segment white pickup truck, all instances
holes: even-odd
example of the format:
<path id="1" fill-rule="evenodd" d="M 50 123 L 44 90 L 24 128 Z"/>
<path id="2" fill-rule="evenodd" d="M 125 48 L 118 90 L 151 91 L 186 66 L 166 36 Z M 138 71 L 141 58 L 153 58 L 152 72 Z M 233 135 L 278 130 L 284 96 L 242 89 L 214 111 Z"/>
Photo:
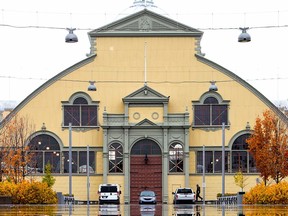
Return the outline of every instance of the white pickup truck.
<path id="1" fill-rule="evenodd" d="M 121 192 L 120 187 L 118 184 L 101 184 L 100 183 L 98 192 L 99 196 L 99 203 L 100 205 L 104 204 L 108 204 L 112 203 L 116 204 L 120 204 L 120 196 Z"/>

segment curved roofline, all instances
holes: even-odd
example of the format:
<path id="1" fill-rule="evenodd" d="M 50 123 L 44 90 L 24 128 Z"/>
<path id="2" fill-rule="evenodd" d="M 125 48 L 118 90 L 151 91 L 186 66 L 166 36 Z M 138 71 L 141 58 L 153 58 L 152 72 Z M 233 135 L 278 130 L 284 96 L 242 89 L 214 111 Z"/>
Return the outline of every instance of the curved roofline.
<path id="1" fill-rule="evenodd" d="M 255 88 L 247 82 L 241 78 L 231 71 L 212 61 L 206 58 L 201 55 L 197 54 L 195 54 L 197 60 L 207 65 L 220 71 L 231 78 L 239 83 L 247 89 L 251 91 L 255 95 L 274 112 L 278 115 L 281 120 L 287 124 L 288 124 L 288 119 L 276 106 L 261 93 Z"/>
<path id="2" fill-rule="evenodd" d="M 94 54 L 90 56 L 73 65 L 69 67 L 63 71 L 59 73 L 44 83 L 35 90 L 30 94 L 13 109 L 0 124 L 1 127 L 5 121 L 6 120 L 8 120 L 20 110 L 29 102 L 36 96 L 45 89 L 49 87 L 51 85 L 59 80 L 63 77 L 81 67 L 89 63 L 93 62 L 93 61 L 96 56 L 96 54 Z"/>

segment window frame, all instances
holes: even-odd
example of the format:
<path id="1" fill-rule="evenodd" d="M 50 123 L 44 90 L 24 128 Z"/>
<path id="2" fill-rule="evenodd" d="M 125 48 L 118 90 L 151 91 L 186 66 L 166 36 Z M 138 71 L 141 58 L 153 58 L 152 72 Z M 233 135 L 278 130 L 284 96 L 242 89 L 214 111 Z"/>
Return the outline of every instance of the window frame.
<path id="1" fill-rule="evenodd" d="M 62 126 L 63 128 L 67 128 L 69 127 L 69 123 L 71 123 L 73 128 L 99 128 L 99 112 L 98 114 L 99 106 L 99 101 L 92 101 L 90 97 L 90 96 L 83 92 L 77 92 L 70 97 L 68 101 L 62 101 L 62 117 L 63 115 Z M 78 101 L 83 101 L 83 103 L 82 103 Z M 69 114 L 71 115 L 69 118 Z"/>
<path id="2" fill-rule="evenodd" d="M 229 127 L 229 108 L 230 101 L 228 100 L 223 100 L 223 99 L 220 94 L 219 94 L 215 92 L 209 92 L 204 94 L 203 94 L 198 101 L 192 101 L 193 111 L 193 119 L 192 128 L 218 128 L 222 127 L 222 122 L 225 122 L 225 127 Z M 214 117 L 219 107 L 224 107 L 224 109 L 220 109 L 221 113 L 217 116 L 223 118 L 222 113 L 225 112 L 224 116 L 225 120 L 217 120 L 218 124 L 216 124 L 212 123 L 218 119 Z M 205 103 L 205 100 L 210 98 L 214 98 L 213 103 Z M 203 120 L 203 124 L 197 123 Z"/>
<path id="3" fill-rule="evenodd" d="M 120 143 L 114 142 L 115 143 L 111 143 L 108 148 L 108 173 L 111 174 L 124 173 L 124 156 L 123 147 Z M 114 153 L 113 156 L 115 158 L 111 159 L 110 158 L 112 155 L 109 154 Z M 110 169 L 110 165 L 112 166 Z"/>
<path id="4" fill-rule="evenodd" d="M 28 154 L 32 154 L 32 158 L 35 157 L 35 159 L 30 162 L 31 167 L 26 167 L 30 169 L 29 175 L 45 175 L 45 165 L 47 164 L 48 160 L 52 160 L 52 162 L 49 161 L 52 166 L 52 175 L 69 175 L 69 161 L 67 161 L 69 157 L 69 148 L 63 146 L 60 140 L 54 135 L 50 132 L 46 131 L 45 132 L 35 133 L 27 144 L 29 147 Z M 82 169 L 81 166 L 87 166 L 87 149 L 85 148 L 74 147 L 72 150 L 72 175 L 87 175 L 87 169 Z M 90 147 L 89 152 L 89 166 L 90 174 L 96 174 L 96 156 L 97 150 Z M 41 136 L 47 137 L 45 139 L 41 138 Z M 50 145 L 51 140 L 54 142 Z"/>
<path id="5" fill-rule="evenodd" d="M 242 141 L 247 139 L 244 139 L 241 137 L 244 136 L 251 135 L 251 133 L 246 131 L 247 132 L 241 132 L 236 134 L 231 140 L 230 149 L 225 149 L 225 173 L 235 173 L 239 171 L 239 168 L 241 168 L 240 172 L 241 171 L 246 174 L 256 174 L 258 173 L 255 165 L 255 161 L 249 151 L 248 147 L 242 143 L 234 143 L 238 140 Z M 220 145 L 219 147 L 209 148 L 205 148 L 205 173 L 214 174 L 222 174 L 222 150 Z M 196 155 L 195 172 L 199 174 L 203 172 L 203 151 L 199 149 L 195 153 Z M 235 149 L 235 146 L 240 146 L 240 149 Z M 234 166 L 236 161 L 240 166 Z M 220 165 L 215 164 L 219 162 Z M 244 163 L 245 167 L 242 166 Z M 218 168 L 214 167 L 217 165 Z M 201 167 L 202 165 L 202 169 L 200 169 Z"/>
<path id="6" fill-rule="evenodd" d="M 180 142 L 176 142 L 169 145 L 168 159 L 169 167 L 169 173 L 184 173 L 184 148 L 183 144 L 179 143 Z M 179 145 L 182 147 L 180 148 L 176 148 L 177 145 Z M 174 152 L 173 153 L 173 154 L 170 153 Z"/>

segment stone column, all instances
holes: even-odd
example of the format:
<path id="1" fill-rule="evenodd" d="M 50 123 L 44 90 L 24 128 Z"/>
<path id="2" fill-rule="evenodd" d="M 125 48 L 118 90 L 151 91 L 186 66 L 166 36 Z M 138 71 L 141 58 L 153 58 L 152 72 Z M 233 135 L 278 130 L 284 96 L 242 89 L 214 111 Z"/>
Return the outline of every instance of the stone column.
<path id="1" fill-rule="evenodd" d="M 108 156 L 108 144 L 107 129 L 103 129 L 103 137 L 104 135 L 103 142 L 103 183 L 107 183 L 108 179 L 107 180 L 108 170 L 109 159 Z"/>
<path id="2" fill-rule="evenodd" d="M 124 196 L 124 202 L 125 204 L 129 204 L 130 200 L 130 166 L 129 162 L 130 158 L 129 149 L 129 129 L 125 128 L 127 129 L 124 129 L 124 156 L 123 160 L 124 170 L 124 189 L 125 187 Z"/>
<path id="3" fill-rule="evenodd" d="M 162 162 L 163 160 L 162 167 L 162 202 L 165 204 L 169 203 L 168 202 L 168 165 L 169 167 L 168 160 L 169 160 L 168 155 L 168 129 L 163 129 L 164 134 L 163 145 Z"/>
<path id="4" fill-rule="evenodd" d="M 185 187 L 190 187 L 189 178 L 189 169 L 190 171 L 189 162 L 189 128 L 187 129 L 185 129 L 185 137 L 184 141 L 185 139 L 184 148 L 184 165 L 185 181 Z"/>

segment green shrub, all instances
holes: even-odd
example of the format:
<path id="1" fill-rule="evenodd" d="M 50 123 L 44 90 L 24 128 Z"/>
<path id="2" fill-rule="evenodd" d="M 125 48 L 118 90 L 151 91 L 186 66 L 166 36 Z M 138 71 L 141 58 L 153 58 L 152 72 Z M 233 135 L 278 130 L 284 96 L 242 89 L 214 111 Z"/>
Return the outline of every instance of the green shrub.
<path id="1" fill-rule="evenodd" d="M 47 183 L 48 187 L 52 187 L 54 184 L 56 180 L 51 174 L 51 170 L 52 168 L 50 163 L 48 162 L 45 167 L 45 174 L 43 178 L 42 179 L 43 184 L 45 182 Z"/>
<path id="2" fill-rule="evenodd" d="M 0 195 L 11 196 L 13 204 L 56 204 L 57 202 L 57 197 L 56 192 L 55 192 L 45 183 L 34 181 L 31 182 L 27 181 L 23 181 L 23 182 L 15 184 L 16 183 L 8 182 L 0 182 Z"/>
<path id="3" fill-rule="evenodd" d="M 262 183 L 257 185 L 248 192 L 246 192 L 243 198 L 243 204 L 288 204 L 288 183 L 283 181 L 277 184 L 266 186 Z"/>

